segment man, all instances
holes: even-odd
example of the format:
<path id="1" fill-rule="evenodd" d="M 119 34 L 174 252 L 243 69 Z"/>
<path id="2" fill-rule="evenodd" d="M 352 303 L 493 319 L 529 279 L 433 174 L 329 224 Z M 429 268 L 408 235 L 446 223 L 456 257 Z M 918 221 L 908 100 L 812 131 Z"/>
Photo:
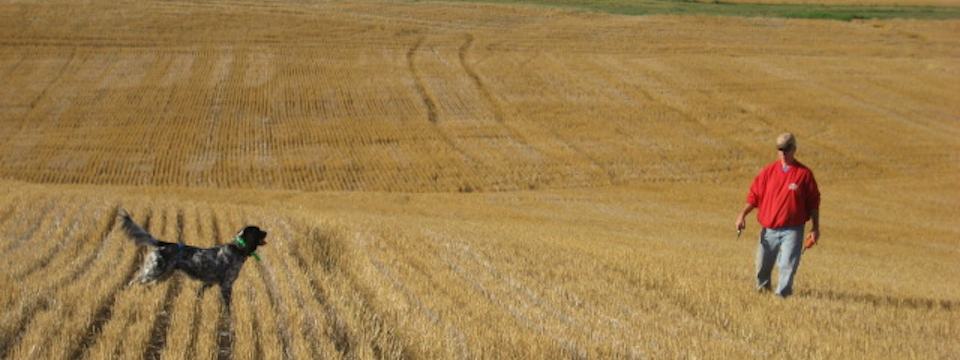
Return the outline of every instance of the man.
<path id="1" fill-rule="evenodd" d="M 758 291 L 771 290 L 771 273 L 776 264 L 779 274 L 775 293 L 783 298 L 791 295 L 794 278 L 799 265 L 803 245 L 803 236 L 805 223 L 812 218 L 812 227 L 806 248 L 812 246 L 820 239 L 819 216 L 820 193 L 815 179 L 811 170 L 795 159 L 797 144 L 794 134 L 784 133 L 779 136 L 776 143 L 779 153 L 779 160 L 765 167 L 752 182 L 747 198 L 747 203 L 736 222 L 738 232 L 745 228 L 745 217 L 754 209 L 758 209 L 758 220 L 763 227 L 756 253 L 756 285 Z"/>

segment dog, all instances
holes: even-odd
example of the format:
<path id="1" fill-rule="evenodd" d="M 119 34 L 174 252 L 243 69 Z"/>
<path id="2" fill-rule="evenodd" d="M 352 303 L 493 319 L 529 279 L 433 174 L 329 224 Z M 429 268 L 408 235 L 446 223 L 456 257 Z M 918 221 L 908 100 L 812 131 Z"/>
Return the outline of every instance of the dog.
<path id="1" fill-rule="evenodd" d="M 121 208 L 118 214 L 122 221 L 122 227 L 128 237 L 138 245 L 149 246 L 154 248 L 146 257 L 138 277 L 141 284 L 165 281 L 178 269 L 189 277 L 203 283 L 197 294 L 200 299 L 204 291 L 215 284 L 220 286 L 222 303 L 229 312 L 233 284 L 237 279 L 247 258 L 252 256 L 259 261 L 259 257 L 256 253 L 257 248 L 266 244 L 266 232 L 255 226 L 245 226 L 230 243 L 210 248 L 201 248 L 166 242 L 157 239 L 131 219 L 130 214 Z M 138 279 L 134 278 L 128 286 Z"/>

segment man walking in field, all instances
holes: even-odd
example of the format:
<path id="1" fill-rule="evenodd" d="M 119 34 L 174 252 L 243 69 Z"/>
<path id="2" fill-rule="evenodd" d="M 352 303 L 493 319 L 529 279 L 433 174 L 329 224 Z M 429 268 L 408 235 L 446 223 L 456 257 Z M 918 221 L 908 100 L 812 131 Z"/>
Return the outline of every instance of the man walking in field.
<path id="1" fill-rule="evenodd" d="M 794 277 L 799 266 L 802 248 L 812 246 L 820 239 L 819 216 L 820 193 L 812 171 L 795 159 L 797 144 L 795 137 L 789 133 L 779 135 L 776 143 L 779 153 L 779 159 L 763 169 L 753 181 L 748 194 L 746 205 L 736 221 L 738 232 L 745 228 L 745 217 L 754 209 L 758 209 L 758 220 L 763 227 L 756 253 L 756 285 L 758 291 L 770 290 L 772 269 L 777 266 L 779 274 L 775 293 L 783 298 L 791 295 Z M 812 226 L 807 244 L 803 244 L 803 236 L 805 223 L 812 218 Z"/>

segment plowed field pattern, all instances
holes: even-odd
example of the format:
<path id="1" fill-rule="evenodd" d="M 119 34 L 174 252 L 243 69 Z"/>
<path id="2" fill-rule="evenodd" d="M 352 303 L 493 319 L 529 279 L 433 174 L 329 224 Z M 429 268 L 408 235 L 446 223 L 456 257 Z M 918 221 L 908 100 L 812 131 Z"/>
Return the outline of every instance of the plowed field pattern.
<path id="1" fill-rule="evenodd" d="M 0 173 L 6 177 L 30 182 L 316 190 L 477 191 L 588 187 L 663 182 L 722 181 L 739 178 L 760 164 L 742 161 L 768 147 L 769 133 L 788 127 L 808 135 L 808 157 L 844 178 L 897 174 L 956 160 L 958 130 L 956 124 L 956 23 L 812 23 L 765 20 L 624 18 L 485 7 L 453 7 L 448 17 L 439 9 L 393 4 L 303 4 L 213 1 L 59 5 L 6 4 L 2 13 Z M 877 148 L 877 132 L 897 133 L 893 144 Z M 848 129 L 877 129 L 868 133 Z"/>
<path id="2" fill-rule="evenodd" d="M 810 21 L 705 17 L 626 17 L 530 7 L 443 3 L 280 1 L 54 1 L 0 1 L 0 359 L 696 359 L 951 359 L 960 356 L 960 229 L 960 21 Z M 777 156 L 772 141 L 783 130 L 798 134 L 800 160 L 814 169 L 823 194 L 823 242 L 805 254 L 794 296 L 784 301 L 752 290 L 753 249 L 759 225 L 752 220 L 739 243 L 732 228 L 752 176 Z M 246 224 L 269 231 L 262 261 L 248 260 L 234 289 L 232 313 L 223 310 L 216 290 L 197 298 L 198 283 L 180 275 L 150 287 L 133 282 L 146 252 L 125 238 L 115 219 L 121 206 L 160 239 L 205 247 L 226 243 Z"/>
<path id="3" fill-rule="evenodd" d="M 337 308 L 341 298 L 349 308 L 361 305 L 350 303 L 357 291 L 331 288 L 330 257 L 319 259 L 325 252 L 314 247 L 329 245 L 313 237 L 317 232 L 280 218 L 249 213 L 250 209 L 219 211 L 203 206 L 174 207 L 167 204 L 151 204 L 141 220 L 159 237 L 198 246 L 213 246 L 218 244 L 193 239 L 228 239 L 235 229 L 225 229 L 226 224 L 258 223 L 270 228 L 274 246 L 288 250 L 308 248 L 248 265 L 247 273 L 258 273 L 235 289 L 233 317 L 221 316 L 219 296 L 209 292 L 202 300 L 197 298 L 198 285 L 175 276 L 166 286 L 145 287 L 127 284 L 135 275 L 144 256 L 115 228 L 116 210 L 106 203 L 77 202 L 75 197 L 52 198 L 22 193 L 4 202 L 6 210 L 12 205 L 36 201 L 48 211 L 35 212 L 33 218 L 6 215 L 4 225 L 19 222 L 39 224 L 38 228 L 22 229 L 8 226 L 1 254 L 17 261 L 4 261 L 4 289 L 24 298 L 3 311 L 3 356 L 10 359 L 201 358 L 264 359 L 295 355 L 307 358 L 333 358 L 366 351 L 383 342 L 377 351 L 399 351 L 383 341 L 389 334 L 376 334 L 377 319 L 365 319 L 370 325 L 364 334 L 352 334 L 343 317 L 363 314 Z M 352 336 L 379 338 L 360 345 Z M 300 239 L 300 244 L 288 243 L 289 239 Z M 49 233 L 44 229 L 59 229 L 59 233 Z M 399 352 L 382 355 L 398 358 Z M 12 283 L 8 279 L 18 279 L 23 285 Z M 269 308 L 269 317 L 259 313 Z"/>

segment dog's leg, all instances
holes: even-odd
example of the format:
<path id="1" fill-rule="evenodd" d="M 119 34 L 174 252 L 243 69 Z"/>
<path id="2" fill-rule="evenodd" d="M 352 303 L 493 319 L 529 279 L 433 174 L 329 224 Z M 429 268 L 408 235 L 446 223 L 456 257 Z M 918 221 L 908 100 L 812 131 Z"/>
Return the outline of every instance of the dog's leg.
<path id="1" fill-rule="evenodd" d="M 199 289 L 197 293 L 197 299 L 202 299 L 202 297 L 204 293 L 207 289 L 213 285 L 214 284 L 208 283 L 203 283 Z"/>
<path id="2" fill-rule="evenodd" d="M 221 297 L 224 304 L 227 308 L 228 309 L 230 308 L 231 298 L 231 288 L 227 287 L 226 288 L 222 287 L 221 288 Z"/>
<path id="3" fill-rule="evenodd" d="M 220 285 L 221 295 L 221 299 L 226 311 L 229 313 L 230 311 L 231 300 L 232 290 L 232 282 L 221 282 Z"/>

